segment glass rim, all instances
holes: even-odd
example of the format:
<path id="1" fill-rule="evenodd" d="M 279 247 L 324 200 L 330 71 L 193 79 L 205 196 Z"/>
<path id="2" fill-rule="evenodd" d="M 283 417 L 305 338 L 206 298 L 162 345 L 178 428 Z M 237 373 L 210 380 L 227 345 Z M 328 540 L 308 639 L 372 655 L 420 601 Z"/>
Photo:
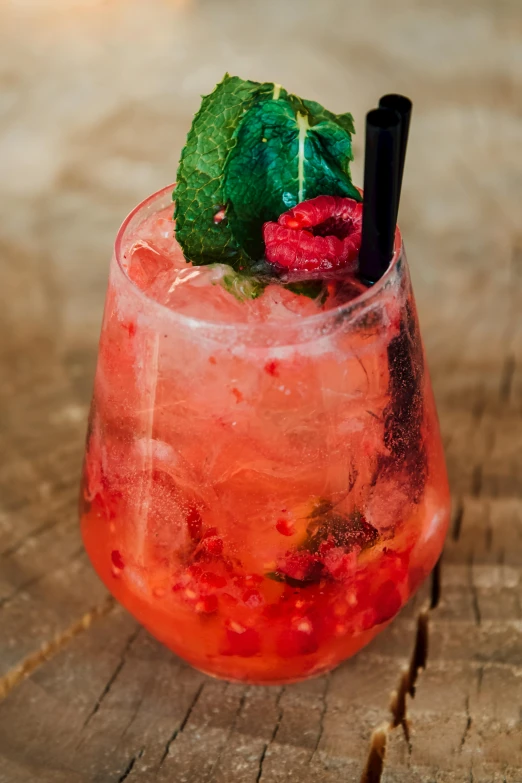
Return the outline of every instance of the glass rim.
<path id="1" fill-rule="evenodd" d="M 265 334 L 290 328 L 292 331 L 309 328 L 315 328 L 341 317 L 343 321 L 354 315 L 363 307 L 372 303 L 387 286 L 404 255 L 404 247 L 399 226 L 397 224 L 396 230 L 393 255 L 387 270 L 381 278 L 364 292 L 345 303 L 324 311 L 296 318 L 291 324 L 286 321 L 277 320 L 261 323 L 253 321 L 249 322 L 225 322 L 208 320 L 179 312 L 156 300 L 140 288 L 130 277 L 123 263 L 122 245 L 129 225 L 138 214 L 148 206 L 167 195 L 172 198 L 175 187 L 174 183 L 155 192 L 140 202 L 130 211 L 119 227 L 114 244 L 114 255 L 119 269 L 138 297 L 149 307 L 153 307 L 165 318 L 185 324 L 190 327 L 208 330 L 222 330 L 236 333 L 249 334 L 253 332 Z"/>

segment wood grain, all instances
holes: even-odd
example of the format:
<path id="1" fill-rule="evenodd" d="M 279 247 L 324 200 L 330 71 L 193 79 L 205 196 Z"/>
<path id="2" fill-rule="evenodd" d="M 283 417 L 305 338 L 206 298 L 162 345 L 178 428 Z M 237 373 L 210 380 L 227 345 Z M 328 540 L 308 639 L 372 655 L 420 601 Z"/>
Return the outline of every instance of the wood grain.
<path id="1" fill-rule="evenodd" d="M 522 230 L 520 219 L 522 188 L 522 9 L 518 0 L 434 0 L 367 0 L 363 3 L 334 0 L 169 0 L 41 0 L 0 5 L 0 210 L 0 451 L 0 783 L 281 783 L 288 780 L 303 783 L 520 783 L 522 776 Z M 284 689 L 243 687 L 209 680 L 169 654 L 107 597 L 83 554 L 76 521 L 77 486 L 111 244 L 122 217 L 143 197 L 174 179 L 178 155 L 200 96 L 227 71 L 252 78 L 275 80 L 338 111 L 353 110 L 357 128 L 354 177 L 362 181 L 363 115 L 384 91 L 410 94 L 415 106 L 401 212 L 426 348 L 438 404 L 454 500 L 453 525 L 440 574 L 369 648 L 327 677 Z"/>

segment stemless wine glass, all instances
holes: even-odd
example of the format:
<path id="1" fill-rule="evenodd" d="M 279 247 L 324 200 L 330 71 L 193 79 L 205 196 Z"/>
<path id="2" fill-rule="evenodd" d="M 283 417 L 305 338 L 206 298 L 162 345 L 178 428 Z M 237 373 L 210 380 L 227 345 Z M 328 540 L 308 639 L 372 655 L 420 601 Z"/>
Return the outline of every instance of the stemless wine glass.
<path id="1" fill-rule="evenodd" d="M 382 279 L 352 301 L 315 314 L 259 323 L 207 319 L 204 301 L 187 315 L 154 300 L 131 279 L 126 254 L 130 235 L 139 240 L 142 225 L 171 205 L 171 187 L 141 203 L 125 221 L 116 239 L 102 329 L 83 476 L 81 523 L 85 547 L 98 574 L 115 597 L 158 639 L 201 671 L 224 679 L 254 683 L 287 683 L 323 673 L 356 652 L 386 626 L 432 569 L 441 551 L 449 517 L 449 492 L 437 417 L 419 332 L 408 269 L 398 231 L 393 261 Z"/>

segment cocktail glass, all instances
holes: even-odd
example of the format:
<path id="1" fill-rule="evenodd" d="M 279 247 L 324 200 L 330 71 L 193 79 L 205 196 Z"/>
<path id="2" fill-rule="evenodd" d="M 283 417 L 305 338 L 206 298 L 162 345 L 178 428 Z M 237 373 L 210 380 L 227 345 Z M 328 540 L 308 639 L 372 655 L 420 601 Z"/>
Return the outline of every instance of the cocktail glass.
<path id="1" fill-rule="evenodd" d="M 391 267 L 378 283 L 354 298 L 325 310 L 302 295 L 283 304 L 267 292 L 257 301 L 240 302 L 223 288 L 220 268 L 187 266 L 173 237 L 171 189 L 167 188 L 140 204 L 121 226 L 112 258 L 85 458 L 81 500 L 81 530 L 89 558 L 108 589 L 154 636 L 195 667 L 214 676 L 253 683 L 288 683 L 324 673 L 360 649 L 390 622 L 435 565 L 442 548 L 449 517 L 448 484 L 435 406 L 422 346 L 406 259 L 398 231 Z"/>

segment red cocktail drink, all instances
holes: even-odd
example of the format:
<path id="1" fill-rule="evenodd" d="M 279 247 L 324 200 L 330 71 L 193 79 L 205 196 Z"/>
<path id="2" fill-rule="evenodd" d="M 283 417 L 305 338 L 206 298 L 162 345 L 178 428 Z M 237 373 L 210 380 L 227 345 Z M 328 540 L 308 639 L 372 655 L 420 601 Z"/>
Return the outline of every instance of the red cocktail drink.
<path id="1" fill-rule="evenodd" d="M 241 284 L 225 265 L 189 266 L 174 236 L 170 188 L 143 202 L 124 223 L 116 242 L 103 321 L 82 488 L 82 535 L 93 565 L 111 592 L 151 633 L 197 668 L 222 678 L 257 683 L 284 683 L 326 672 L 369 642 L 397 613 L 433 567 L 441 551 L 448 522 L 449 495 L 437 417 L 422 348 L 406 260 L 399 235 L 390 269 L 371 289 L 334 275 L 319 298 L 304 296 L 273 282 L 256 297 L 241 301 Z"/>

